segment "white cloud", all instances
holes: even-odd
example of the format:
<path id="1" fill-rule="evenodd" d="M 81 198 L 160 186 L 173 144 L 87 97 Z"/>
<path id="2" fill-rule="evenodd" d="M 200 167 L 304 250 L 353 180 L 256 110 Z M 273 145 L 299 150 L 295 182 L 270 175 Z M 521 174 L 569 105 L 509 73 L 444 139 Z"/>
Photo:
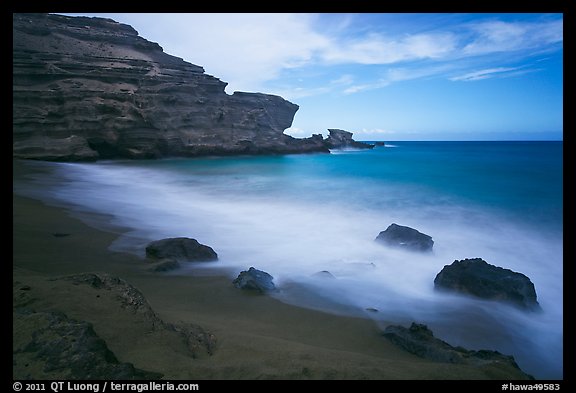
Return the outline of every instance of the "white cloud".
<path id="1" fill-rule="evenodd" d="M 144 38 L 160 43 L 166 52 L 203 67 L 206 72 L 228 83 L 227 91 L 258 91 L 278 94 L 290 99 L 322 94 L 341 89 L 346 95 L 385 87 L 396 82 L 434 76 L 448 77 L 446 71 L 461 68 L 461 76 L 452 77 L 452 80 L 479 80 L 507 72 L 511 75 L 512 70 L 504 70 L 494 66 L 490 54 L 527 50 L 531 53 L 544 52 L 552 44 L 562 42 L 563 19 L 537 22 L 508 22 L 495 20 L 459 25 L 439 26 L 436 31 L 413 33 L 385 33 L 375 30 L 382 26 L 368 25 L 361 29 L 356 28 L 363 22 L 362 16 L 346 14 L 328 18 L 315 14 L 258 13 L 252 14 L 148 14 L 110 14 L 102 15 L 133 26 Z M 369 80 L 362 68 L 350 71 L 328 82 L 316 82 L 309 78 L 295 87 L 291 81 L 280 82 L 284 72 L 292 72 L 299 68 L 314 66 L 394 66 L 400 64 L 404 66 L 381 71 L 373 80 Z M 318 68 L 316 73 L 329 75 L 326 68 Z M 468 72 L 472 66 L 483 71 Z"/>
<path id="2" fill-rule="evenodd" d="M 388 135 L 393 134 L 397 134 L 397 131 L 385 129 L 375 128 L 377 129 L 364 129 L 354 132 L 358 134 L 384 134 Z"/>
<path id="3" fill-rule="evenodd" d="M 552 44 L 558 43 L 563 41 L 563 21 L 559 20 L 544 22 L 535 22 L 531 23 L 517 22 L 507 22 L 495 20 L 470 25 L 470 29 L 475 35 L 474 39 L 463 48 L 463 53 L 467 55 L 475 55 L 532 49 L 535 49 Z"/>
<path id="4" fill-rule="evenodd" d="M 213 75 L 230 84 L 226 91 L 230 93 L 236 90 L 255 91 L 264 89 L 264 82 L 277 78 L 282 70 L 301 66 L 309 62 L 318 48 L 327 45 L 327 38 L 313 30 L 316 15 L 310 14 L 266 14 L 262 13 L 248 14 L 174 14 L 163 13 L 159 14 L 114 14 L 106 15 L 118 21 L 132 25 L 143 38 L 160 43 L 166 53 L 180 57 L 187 61 L 204 67 L 206 73 Z"/>
<path id="5" fill-rule="evenodd" d="M 298 137 L 308 136 L 309 134 L 309 132 L 297 127 L 290 127 L 285 130 L 284 133 L 291 136 Z"/>
<path id="6" fill-rule="evenodd" d="M 387 69 L 384 76 L 370 83 L 352 85 L 343 91 L 344 94 L 351 94 L 369 90 L 383 88 L 393 83 L 404 81 L 417 79 L 444 74 L 454 66 L 447 64 L 446 64 L 415 68 L 413 67 L 396 67 Z"/>
<path id="7" fill-rule="evenodd" d="M 371 33 L 359 39 L 342 39 L 330 42 L 321 48 L 320 56 L 323 61 L 333 64 L 343 63 L 366 64 L 390 64 L 403 61 L 437 58 L 445 55 L 453 50 L 456 42 L 454 37 L 451 33 L 407 35 L 399 39 L 390 38 L 380 34 Z"/>
<path id="8" fill-rule="evenodd" d="M 496 67 L 498 68 L 493 68 L 476 71 L 468 73 L 456 77 L 448 78 L 452 81 L 474 81 L 492 78 L 495 77 L 514 76 L 528 72 L 532 72 L 535 70 L 526 70 L 518 71 L 521 67 Z"/>
<path id="9" fill-rule="evenodd" d="M 338 78 L 330 81 L 330 84 L 333 85 L 349 85 L 353 83 L 354 81 L 354 76 L 349 74 L 344 74 Z"/>

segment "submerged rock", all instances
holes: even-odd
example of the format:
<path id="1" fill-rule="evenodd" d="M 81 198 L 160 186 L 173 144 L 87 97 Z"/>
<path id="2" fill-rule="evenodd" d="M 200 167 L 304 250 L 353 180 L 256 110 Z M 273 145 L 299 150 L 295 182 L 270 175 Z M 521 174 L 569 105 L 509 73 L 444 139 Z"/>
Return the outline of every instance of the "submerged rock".
<path id="1" fill-rule="evenodd" d="M 417 356 L 437 362 L 474 365 L 486 368 L 490 367 L 506 373 L 505 375 L 516 374 L 519 379 L 535 379 L 531 376 L 523 372 L 517 364 L 513 356 L 503 355 L 497 351 L 485 350 L 473 351 L 475 350 L 467 350 L 461 347 L 454 347 L 447 343 L 435 337 L 432 332 L 426 325 L 422 324 L 412 323 L 409 329 L 398 325 L 390 325 L 384 330 L 383 334 L 387 339 L 409 352 Z"/>
<path id="2" fill-rule="evenodd" d="M 537 311 L 541 309 L 537 301 L 537 297 L 534 285 L 528 277 L 523 274 L 489 264 L 481 258 L 456 260 L 450 265 L 446 265 L 437 275 L 434 280 L 435 289 L 452 291 L 475 296 L 480 298 L 507 302 L 525 310 Z"/>
<path id="3" fill-rule="evenodd" d="M 183 237 L 176 238 L 167 238 L 149 243 L 146 248 L 146 256 L 149 258 L 158 259 L 162 259 L 166 258 L 186 262 L 204 262 L 215 261 L 219 258 L 216 253 L 211 247 L 201 244 L 195 239 Z"/>
<path id="4" fill-rule="evenodd" d="M 322 271 L 317 272 L 312 275 L 314 277 L 325 279 L 336 279 L 336 277 L 330 272 L 326 270 L 322 270 Z"/>
<path id="5" fill-rule="evenodd" d="M 248 271 L 242 271 L 238 276 L 233 282 L 233 283 L 237 288 L 247 290 L 254 290 L 262 293 L 276 290 L 275 284 L 273 282 L 273 277 L 269 274 L 263 271 L 250 267 Z"/>
<path id="6" fill-rule="evenodd" d="M 379 233 L 375 240 L 386 245 L 414 251 L 432 251 L 434 243 L 431 236 L 422 233 L 412 228 L 406 226 L 402 226 L 392 223 L 386 230 Z"/>

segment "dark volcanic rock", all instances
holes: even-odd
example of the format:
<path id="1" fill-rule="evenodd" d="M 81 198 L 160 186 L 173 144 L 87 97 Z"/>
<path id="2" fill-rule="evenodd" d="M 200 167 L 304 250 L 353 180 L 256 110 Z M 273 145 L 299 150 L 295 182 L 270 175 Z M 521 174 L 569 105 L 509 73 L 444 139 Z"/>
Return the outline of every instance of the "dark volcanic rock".
<path id="1" fill-rule="evenodd" d="M 242 271 L 238 276 L 233 282 L 236 287 L 242 289 L 259 291 L 261 293 L 275 290 L 276 288 L 273 282 L 273 277 L 269 274 L 263 271 L 258 270 L 251 266 L 248 271 Z"/>
<path id="2" fill-rule="evenodd" d="M 375 146 L 370 144 L 355 141 L 352 137 L 353 133 L 346 131 L 338 129 L 328 129 L 329 135 L 325 141 L 326 146 L 331 149 L 343 149 L 347 148 L 364 149 L 371 149 Z"/>
<path id="3" fill-rule="evenodd" d="M 534 285 L 528 277 L 523 274 L 489 264 L 480 258 L 456 260 L 450 265 L 446 265 L 437 275 L 434 280 L 435 289 L 449 290 L 471 295 L 485 299 L 509 302 L 523 309 L 530 310 L 540 310 Z"/>
<path id="4" fill-rule="evenodd" d="M 136 368 L 130 363 L 121 363 L 109 349 L 104 341 L 95 332 L 91 324 L 87 322 L 74 320 L 59 312 L 34 312 L 24 309 L 19 309 L 14 315 L 14 327 L 24 329 L 35 327 L 30 333 L 30 340 L 19 348 L 14 348 L 14 379 L 30 379 L 26 369 L 40 368 L 44 376 L 48 377 L 54 373 L 66 379 L 84 380 L 95 379 L 127 380 L 142 379 L 161 379 L 163 375 L 159 373 L 144 371 Z"/>
<path id="5" fill-rule="evenodd" d="M 312 275 L 314 277 L 325 279 L 336 279 L 336 278 L 333 274 L 326 270 L 322 270 L 322 271 L 317 272 Z"/>
<path id="6" fill-rule="evenodd" d="M 155 158 L 165 156 L 289 153 L 328 151 L 324 143 L 316 138 L 297 139 L 282 133 L 291 125 L 298 106 L 275 95 L 237 92 L 231 95 L 224 93 L 226 83 L 204 72 L 203 68 L 165 53 L 159 45 L 141 38 L 132 27 L 109 19 L 65 16 L 52 14 L 13 14 L 13 156 L 18 158 L 66 161 L 94 160 L 101 158 Z"/>
<path id="7" fill-rule="evenodd" d="M 156 241 L 149 243 L 146 248 L 146 256 L 150 258 L 159 259 L 169 258 L 177 261 L 198 262 L 205 262 L 214 261 L 218 259 L 216 252 L 211 247 L 201 244 L 195 239 L 183 237 L 177 238 L 169 238 Z"/>
<path id="8" fill-rule="evenodd" d="M 422 233 L 412 228 L 406 226 L 402 226 L 392 223 L 386 230 L 379 233 L 375 240 L 390 246 L 398 247 L 415 251 L 432 251 L 434 242 L 430 236 Z"/>
<path id="9" fill-rule="evenodd" d="M 496 351 L 486 350 L 467 350 L 461 347 L 454 347 L 443 341 L 434 337 L 433 333 L 427 326 L 422 324 L 412 323 L 409 329 L 402 326 L 390 325 L 384 330 L 383 335 L 392 342 L 409 352 L 417 356 L 437 362 L 442 362 L 458 364 L 467 364 L 485 367 L 495 367 L 504 371 L 510 372 L 510 370 L 516 374 L 522 379 L 534 379 L 533 377 L 523 372 L 519 367 L 512 356 L 504 355 Z"/>

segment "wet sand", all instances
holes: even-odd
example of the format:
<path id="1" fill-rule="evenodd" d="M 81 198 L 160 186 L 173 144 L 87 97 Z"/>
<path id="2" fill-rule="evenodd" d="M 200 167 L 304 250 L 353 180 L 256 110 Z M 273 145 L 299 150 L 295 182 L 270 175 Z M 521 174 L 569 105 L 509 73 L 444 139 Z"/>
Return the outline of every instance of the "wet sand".
<path id="1" fill-rule="evenodd" d="M 15 288 L 27 287 L 28 307 L 37 311 L 58 310 L 75 319 L 90 322 L 97 333 L 121 362 L 129 362 L 140 369 L 162 373 L 165 379 L 397 379 L 405 380 L 422 379 L 515 379 L 514 375 L 501 374 L 498 370 L 434 362 L 419 358 L 393 345 L 381 335 L 381 327 L 368 318 L 342 316 L 285 304 L 270 296 L 250 294 L 235 288 L 229 277 L 203 270 L 190 276 L 149 272 L 147 262 L 134 255 L 109 251 L 108 247 L 122 229 L 118 228 L 107 231 L 95 228 L 72 216 L 66 209 L 47 205 L 40 201 L 13 194 L 13 279 Z M 119 277 L 140 290 L 159 317 L 173 324 L 181 321 L 198 325 L 215 336 L 217 343 L 212 355 L 203 354 L 193 358 L 177 341 L 149 333 L 139 325 L 139 321 L 121 308 L 110 306 L 113 299 L 103 298 L 86 288 L 55 278 L 85 272 L 100 272 Z M 29 169 L 15 164 L 14 177 L 24 176 Z M 15 342 L 18 334 L 14 329 Z"/>

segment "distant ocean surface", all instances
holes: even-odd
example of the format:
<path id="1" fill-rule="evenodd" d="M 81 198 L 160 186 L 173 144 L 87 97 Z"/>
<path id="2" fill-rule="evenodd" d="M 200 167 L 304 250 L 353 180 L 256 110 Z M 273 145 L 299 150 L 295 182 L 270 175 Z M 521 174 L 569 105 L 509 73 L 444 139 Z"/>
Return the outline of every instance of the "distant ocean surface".
<path id="1" fill-rule="evenodd" d="M 110 248 L 142 255 L 147 242 L 167 237 L 188 236 L 214 248 L 220 257 L 216 264 L 238 272 L 252 266 L 272 274 L 281 290 L 276 296 L 283 301 L 320 309 L 332 301 L 380 322 L 390 321 L 408 326 L 411 321 L 427 324 L 438 338 L 469 349 L 492 349 L 513 356 L 522 369 L 540 379 L 559 379 L 563 377 L 563 142 L 391 142 L 371 150 L 335 151 L 331 154 L 150 160 L 146 161 L 108 161 L 86 164 L 58 163 L 30 163 L 51 167 L 57 176 L 37 176 L 15 186 L 15 191 L 47 200 L 51 203 L 74 204 L 76 212 L 95 211 L 113 215 L 113 223 L 133 229 L 119 237 Z M 433 280 L 442 267 L 462 258 L 477 258 L 527 275 L 534 284 L 543 313 L 526 313 L 499 303 L 434 292 Z M 434 253 L 425 255 L 387 248 L 374 242 L 375 237 L 393 223 L 412 227 L 434 238 Z M 327 269 L 336 279 L 313 275 Z M 173 274 L 192 274 L 192 265 Z"/>

